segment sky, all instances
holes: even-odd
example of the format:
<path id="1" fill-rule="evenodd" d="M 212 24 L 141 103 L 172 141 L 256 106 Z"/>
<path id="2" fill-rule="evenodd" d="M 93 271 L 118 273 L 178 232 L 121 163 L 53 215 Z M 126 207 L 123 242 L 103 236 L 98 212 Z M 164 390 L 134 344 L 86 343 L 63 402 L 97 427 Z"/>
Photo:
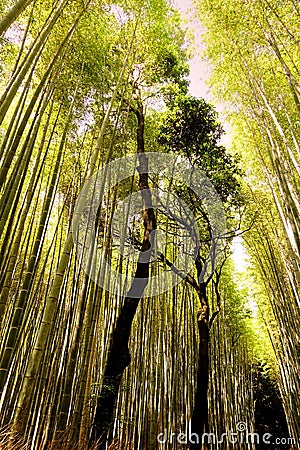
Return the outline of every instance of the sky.
<path id="1" fill-rule="evenodd" d="M 195 47 L 197 54 L 190 61 L 190 93 L 195 96 L 204 98 L 209 101 L 211 98 L 211 94 L 208 86 L 205 82 L 209 79 L 210 73 L 210 67 L 200 56 L 201 52 L 205 49 L 201 36 L 205 30 L 198 19 L 195 18 L 195 9 L 192 0 L 173 0 L 175 8 L 179 10 L 183 19 L 183 27 L 193 32 L 195 39 Z"/>
<path id="2" fill-rule="evenodd" d="M 221 144 L 229 147 L 232 141 L 230 130 L 230 127 L 225 117 L 226 111 L 226 107 L 222 104 L 215 101 L 212 93 L 207 83 L 210 77 L 212 70 L 212 66 L 206 61 L 202 55 L 205 48 L 202 38 L 203 33 L 205 33 L 205 29 L 199 20 L 195 16 L 196 14 L 195 7 L 192 0 L 173 0 L 174 7 L 178 9 L 181 14 L 183 21 L 183 27 L 193 33 L 195 41 L 194 44 L 195 52 L 195 56 L 189 61 L 190 65 L 190 73 L 189 77 L 190 81 L 190 86 L 189 88 L 190 94 L 199 98 L 203 98 L 212 104 L 218 112 L 225 132 L 221 140 Z"/>

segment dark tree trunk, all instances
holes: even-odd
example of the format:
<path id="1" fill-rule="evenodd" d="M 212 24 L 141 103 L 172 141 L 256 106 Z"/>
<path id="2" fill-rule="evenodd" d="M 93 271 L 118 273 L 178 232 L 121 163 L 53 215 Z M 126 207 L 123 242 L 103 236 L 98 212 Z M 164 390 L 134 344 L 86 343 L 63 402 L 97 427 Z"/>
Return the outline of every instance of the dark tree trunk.
<path id="1" fill-rule="evenodd" d="M 123 373 L 131 360 L 128 344 L 133 320 L 139 303 L 148 282 L 149 272 L 149 258 L 145 258 L 145 252 L 151 249 L 150 237 L 150 233 L 156 229 L 156 218 L 152 204 L 151 194 L 149 190 L 148 173 L 148 160 L 144 152 L 144 123 L 143 106 L 139 99 L 137 109 L 131 109 L 136 115 L 138 121 L 137 134 L 137 148 L 139 163 L 138 171 L 139 173 L 139 188 L 142 192 L 144 233 L 143 240 L 133 283 L 126 297 L 114 330 L 105 369 L 102 388 L 95 413 L 90 441 L 90 446 L 94 445 L 98 442 L 97 447 L 100 449 L 105 448 L 105 444 L 107 440 L 107 435 L 111 425 L 116 402 Z M 143 284 L 139 279 L 144 278 Z"/>
<path id="2" fill-rule="evenodd" d="M 201 283 L 197 291 L 200 301 L 200 309 L 197 316 L 199 335 L 199 355 L 197 373 L 197 386 L 195 396 L 194 408 L 191 421 L 191 441 L 190 448 L 195 449 L 200 449 L 202 440 L 203 433 L 208 433 L 208 391 L 209 369 L 209 306 L 206 291 L 206 283 Z"/>

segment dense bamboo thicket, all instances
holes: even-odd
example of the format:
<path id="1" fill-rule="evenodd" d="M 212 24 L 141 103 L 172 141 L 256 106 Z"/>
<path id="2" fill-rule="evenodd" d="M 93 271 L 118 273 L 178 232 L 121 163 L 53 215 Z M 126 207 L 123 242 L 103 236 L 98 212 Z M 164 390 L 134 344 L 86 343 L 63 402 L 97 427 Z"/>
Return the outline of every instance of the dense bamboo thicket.
<path id="1" fill-rule="evenodd" d="M 243 157 L 241 161 L 219 143 L 224 130 L 212 105 L 189 95 L 188 82 L 191 36 L 183 32 L 179 12 L 165 0 L 105 2 L 86 0 L 5 0 L 0 6 L 0 160 L 0 268 L 0 447 L 4 449 L 137 449 L 230 448 L 249 449 L 261 448 L 244 436 L 259 430 L 285 433 L 299 440 L 299 253 L 299 171 L 298 122 L 299 108 L 297 19 L 300 7 L 292 1 L 272 5 L 267 2 L 197 2 L 199 16 L 207 27 L 208 53 L 216 68 L 215 87 L 225 101 L 233 96 L 233 123 L 239 133 L 234 147 Z M 243 235 L 251 260 L 240 275 L 231 258 L 232 243 Z M 259 407 L 266 398 L 279 409 L 267 418 Z M 187 258 L 194 256 L 188 271 L 176 265 L 179 257 Z M 153 158 L 146 152 L 157 152 L 156 171 L 149 171 Z M 131 212 L 134 196 L 139 196 L 138 211 Z M 168 272 L 168 290 L 159 280 Z M 192 432 L 200 439 L 199 443 L 188 440 Z M 134 173 L 129 172 L 130 162 L 137 160 Z M 182 198 L 183 203 L 176 203 L 172 195 Z M 99 183 L 100 174 L 104 175 L 104 184 Z"/>
<path id="2" fill-rule="evenodd" d="M 279 382 L 292 435 L 299 436 L 299 336 L 297 331 L 299 327 L 299 106 L 299 5 L 295 1 L 271 2 L 265 0 L 250 2 L 197 2 L 199 13 L 207 28 L 207 53 L 213 62 L 215 69 L 213 80 L 215 92 L 222 100 L 228 102 L 231 122 L 235 131 L 235 146 L 248 163 L 247 177 L 251 186 L 253 200 L 253 209 L 258 209 L 258 218 L 250 235 L 246 238 L 249 250 L 257 266 L 270 300 L 270 305 L 277 322 L 277 331 L 272 333 L 281 374 Z"/>

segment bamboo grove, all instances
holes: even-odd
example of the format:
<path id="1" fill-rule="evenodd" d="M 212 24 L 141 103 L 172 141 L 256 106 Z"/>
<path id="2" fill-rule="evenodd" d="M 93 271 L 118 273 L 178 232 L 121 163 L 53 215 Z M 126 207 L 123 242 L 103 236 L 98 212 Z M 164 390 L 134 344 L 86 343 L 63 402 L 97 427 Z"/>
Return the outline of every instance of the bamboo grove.
<path id="1" fill-rule="evenodd" d="M 277 325 L 272 336 L 280 370 L 279 383 L 290 425 L 299 435 L 299 337 L 298 333 L 299 323 L 299 148 L 299 25 L 299 4 L 293 1 L 273 2 L 265 1 L 250 2 L 198 2 L 200 15 L 206 17 L 208 53 L 215 66 L 215 87 L 221 98 L 231 103 L 231 120 L 236 133 L 235 143 L 247 157 L 247 162 L 253 171 L 249 176 L 253 174 L 262 181 L 260 186 L 251 183 L 254 206 L 261 202 L 263 209 L 260 213 L 260 219 L 246 240 L 269 296 L 270 303 Z"/>
<path id="2" fill-rule="evenodd" d="M 0 156 L 1 160 L 0 257 L 0 447 L 4 449 L 143 449 L 224 448 L 223 435 L 240 437 L 225 448 L 260 449 L 256 441 L 243 439 L 244 433 L 271 433 L 286 440 L 276 448 L 297 448 L 300 436 L 299 335 L 299 110 L 299 4 L 295 1 L 195 1 L 195 13 L 206 29 L 207 56 L 215 68 L 212 83 L 216 97 L 226 103 L 234 136 L 231 152 L 219 143 L 224 132 L 214 108 L 204 100 L 193 97 L 188 93 L 189 59 L 192 55 L 192 36 L 183 31 L 179 11 L 166 0 L 116 2 L 93 0 L 5 0 L 0 6 Z M 77 241 L 73 225 L 80 209 L 82 218 L 90 215 L 80 207 L 85 185 L 114 160 L 134 155 L 139 165 L 134 176 L 128 176 L 106 193 L 95 213 L 93 250 L 100 250 L 115 272 L 133 280 L 122 289 L 103 264 L 85 271 L 84 254 Z M 227 227 L 222 236 L 214 237 L 211 219 L 192 191 L 170 175 L 178 165 L 182 172 L 200 167 L 213 184 L 226 216 Z M 117 251 L 116 239 L 121 239 L 121 231 L 114 229 L 114 218 L 123 200 L 137 193 L 141 196 L 140 221 L 133 215 L 122 253 Z M 199 244 L 190 272 L 183 274 L 173 263 L 183 250 L 182 240 L 192 215 L 196 217 Z M 184 220 L 181 205 L 167 216 L 161 204 L 154 209 L 155 191 L 164 189 L 169 203 L 171 190 L 185 201 L 188 213 Z M 238 270 L 232 256 L 235 240 L 243 241 L 250 261 L 244 271 Z M 158 296 L 153 279 L 166 271 L 180 280 Z M 149 151 L 162 155 L 161 173 L 148 174 Z M 210 434 L 212 441 L 200 443 L 177 438 L 191 433 L 204 438 Z M 214 239 L 224 242 L 215 268 Z M 153 235 L 166 243 L 154 253 Z M 273 412 L 270 417 L 263 412 L 269 401 Z M 178 162 L 163 168 L 164 157 Z M 129 211 L 123 211 L 122 220 L 127 224 Z M 96 280 L 107 279 L 108 290 Z M 145 262 L 143 255 L 148 252 L 152 257 Z"/>

